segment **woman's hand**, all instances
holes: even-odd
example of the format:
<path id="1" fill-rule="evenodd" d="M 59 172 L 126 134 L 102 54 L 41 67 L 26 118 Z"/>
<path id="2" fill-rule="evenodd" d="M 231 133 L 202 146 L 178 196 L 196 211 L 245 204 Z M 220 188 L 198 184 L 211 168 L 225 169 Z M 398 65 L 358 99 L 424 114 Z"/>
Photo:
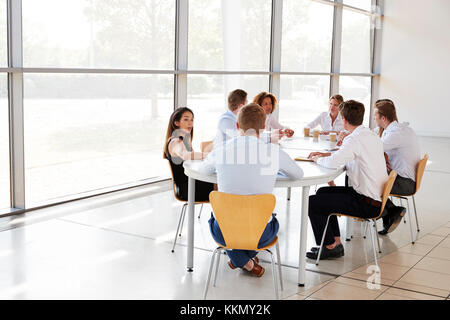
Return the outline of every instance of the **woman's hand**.
<path id="1" fill-rule="evenodd" d="M 294 134 L 294 130 L 290 129 L 285 129 L 284 132 L 285 135 L 289 138 L 293 136 Z"/>

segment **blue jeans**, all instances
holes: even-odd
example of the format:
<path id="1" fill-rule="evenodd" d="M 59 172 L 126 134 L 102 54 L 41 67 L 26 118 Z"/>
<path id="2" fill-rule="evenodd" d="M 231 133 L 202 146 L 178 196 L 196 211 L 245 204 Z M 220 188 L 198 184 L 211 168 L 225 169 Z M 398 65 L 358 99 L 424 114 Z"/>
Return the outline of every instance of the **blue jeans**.
<path id="1" fill-rule="evenodd" d="M 226 252 L 234 266 L 241 268 L 251 259 L 257 255 L 257 251 L 249 250 L 227 250 Z M 272 219 L 267 225 L 260 239 L 258 245 L 258 249 L 266 246 L 272 242 L 277 234 L 279 228 L 279 224 L 276 218 L 272 216 Z M 214 240 L 221 245 L 226 246 L 222 233 L 217 222 L 212 215 L 209 222 L 210 231 Z"/>

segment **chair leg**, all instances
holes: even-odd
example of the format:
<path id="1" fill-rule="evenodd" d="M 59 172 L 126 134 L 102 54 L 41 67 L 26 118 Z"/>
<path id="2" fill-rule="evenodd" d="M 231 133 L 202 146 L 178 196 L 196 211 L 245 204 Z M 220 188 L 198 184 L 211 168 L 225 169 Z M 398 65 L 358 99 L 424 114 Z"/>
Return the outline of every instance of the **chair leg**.
<path id="1" fill-rule="evenodd" d="M 409 201 L 407 198 L 406 202 L 407 200 L 407 210 L 409 221 L 410 230 L 411 242 L 413 244 L 415 243 L 413 235 L 412 225 L 412 221 L 410 220 L 412 220 L 409 206 Z"/>
<path id="2" fill-rule="evenodd" d="M 364 221 L 363 220 L 362 225 L 364 225 L 363 238 L 366 239 L 367 230 L 368 222 Z"/>
<path id="3" fill-rule="evenodd" d="M 287 201 L 290 201 L 291 197 L 291 187 L 288 187 L 287 190 Z"/>
<path id="4" fill-rule="evenodd" d="M 416 222 L 417 228 L 417 232 L 421 232 L 420 231 L 418 220 L 417 212 L 416 208 L 414 194 L 412 197 L 414 209 Z"/>
<path id="5" fill-rule="evenodd" d="M 280 254 L 279 244 L 277 241 L 276 246 L 277 261 L 278 267 L 279 279 L 281 291 L 283 291 L 284 290 L 282 274 L 282 270 Z"/>
<path id="6" fill-rule="evenodd" d="M 181 237 L 182 232 L 184 224 L 185 216 L 187 205 L 186 203 L 185 206 L 183 213 L 182 211 L 182 213 L 181 228 L 180 226 L 179 236 Z M 195 206 L 194 207 L 195 209 Z"/>
<path id="7" fill-rule="evenodd" d="M 403 206 L 402 198 L 399 198 L 400 204 L 400 206 L 404 207 Z M 406 223 L 406 214 L 403 218 L 403 222 Z"/>
<path id="8" fill-rule="evenodd" d="M 216 283 L 217 276 L 220 263 L 221 256 L 221 252 L 220 251 L 221 251 L 220 249 L 218 253 L 217 255 L 218 257 L 216 265 L 214 279 L 213 283 L 213 287 L 215 287 Z"/>
<path id="9" fill-rule="evenodd" d="M 351 229 L 353 228 L 352 221 L 350 218 L 346 217 L 346 241 L 351 241 L 352 237 L 353 239 L 352 230 L 349 229 Z"/>
<path id="10" fill-rule="evenodd" d="M 275 296 L 276 300 L 278 300 L 280 299 L 279 295 L 278 286 L 277 275 L 275 267 L 274 256 L 272 252 L 270 250 L 266 249 L 266 251 L 270 253 L 271 257 L 272 272 L 274 288 Z"/>
<path id="11" fill-rule="evenodd" d="M 375 261 L 377 268 L 378 271 L 379 269 L 379 267 L 377 257 L 377 253 L 375 247 L 375 235 L 373 234 L 374 232 L 373 228 L 368 228 L 370 229 L 372 244 L 373 250 Z"/>
<path id="12" fill-rule="evenodd" d="M 208 291 L 211 278 L 212 270 L 214 265 L 215 257 L 217 253 L 220 248 L 221 247 L 219 247 L 215 249 L 211 258 L 211 261 L 208 275 L 207 280 L 204 291 L 203 300 L 206 300 L 207 293 Z"/>
<path id="13" fill-rule="evenodd" d="M 181 235 L 181 230 L 179 234 L 180 227 L 180 223 L 181 225 L 182 220 L 184 220 L 184 213 L 186 209 L 187 205 L 188 204 L 184 204 L 181 210 L 180 217 L 178 223 L 177 229 L 175 235 L 175 237 L 173 245 L 172 252 L 174 252 L 174 248 L 175 248 L 178 236 L 178 235 L 182 236 Z"/>
<path id="14" fill-rule="evenodd" d="M 203 204 L 201 204 L 200 213 L 199 211 L 198 219 L 200 219 L 203 207 Z"/>
<path id="15" fill-rule="evenodd" d="M 318 255 L 316 261 L 316 265 L 320 264 L 319 263 L 320 258 L 323 247 L 324 240 L 326 233 L 329 222 L 329 220 L 332 215 L 329 215 L 327 219 L 327 221 L 323 234 L 319 250 Z"/>
<path id="16" fill-rule="evenodd" d="M 381 253 L 382 253 L 379 240 L 378 232 L 377 227 L 376 220 L 373 220 L 373 225 L 377 241 L 378 247 L 378 252 Z"/>

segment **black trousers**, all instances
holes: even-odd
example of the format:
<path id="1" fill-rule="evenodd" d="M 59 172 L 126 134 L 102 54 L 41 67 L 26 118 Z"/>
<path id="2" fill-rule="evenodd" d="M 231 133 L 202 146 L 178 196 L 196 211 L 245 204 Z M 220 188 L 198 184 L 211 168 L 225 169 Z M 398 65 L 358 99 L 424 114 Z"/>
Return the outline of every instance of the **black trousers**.
<path id="1" fill-rule="evenodd" d="M 380 208 L 376 207 L 365 202 L 364 197 L 358 193 L 351 187 L 335 186 L 337 187 L 323 187 L 316 191 L 316 195 L 309 196 L 309 217 L 317 245 L 320 245 L 329 214 L 336 213 L 340 213 L 363 218 L 371 218 L 379 216 Z M 335 242 L 334 237 L 340 237 L 338 221 L 336 216 L 331 216 L 324 241 L 325 246 Z"/>
<path id="2" fill-rule="evenodd" d="M 411 179 L 407 178 L 397 175 L 392 188 L 391 194 L 404 195 L 410 195 L 414 193 L 416 188 L 416 182 Z M 391 209 L 397 208 L 389 198 L 386 203 L 386 209 L 383 215 L 383 225 L 386 226 L 389 222 L 389 218 L 396 212 Z"/>

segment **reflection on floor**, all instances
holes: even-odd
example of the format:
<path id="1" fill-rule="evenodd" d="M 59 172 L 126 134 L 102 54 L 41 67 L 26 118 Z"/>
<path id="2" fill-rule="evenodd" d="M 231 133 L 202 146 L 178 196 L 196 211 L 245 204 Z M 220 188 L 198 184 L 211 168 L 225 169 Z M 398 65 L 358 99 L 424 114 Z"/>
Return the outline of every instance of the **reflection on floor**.
<path id="1" fill-rule="evenodd" d="M 194 272 L 186 272 L 186 230 L 184 230 L 173 253 L 171 249 L 182 204 L 173 199 L 170 181 L 35 211 L 22 216 L 0 218 L 0 299 L 201 299 L 212 251 L 216 247 L 209 233 L 207 222 L 210 214 L 210 206 L 204 206 L 201 217 L 196 220 Z M 357 221 L 351 224 L 353 239 L 345 243 L 345 256 L 335 260 L 323 261 L 317 266 L 307 259 L 306 286 L 297 287 L 297 275 L 301 192 L 299 188 L 293 189 L 290 203 L 286 199 L 286 189 L 276 189 L 277 202 L 276 211 L 280 226 L 279 236 L 285 289 L 281 294 L 283 299 L 447 299 L 450 293 L 450 233 L 448 188 L 450 184 L 450 166 L 447 162 L 450 139 L 421 138 L 422 150 L 431 156 L 425 173 L 422 188 L 416 197 L 420 228 L 415 245 L 410 244 L 409 215 L 392 234 L 380 237 L 381 252 L 379 256 L 380 275 L 373 273 L 373 255 L 370 238 L 363 239 L 364 228 Z M 272 275 L 268 258 L 261 254 L 262 263 L 266 268 L 266 274 L 259 280 L 240 270 L 231 270 L 226 263 L 227 259 L 222 258 L 216 287 L 209 289 L 208 299 L 273 299 Z M 308 248 L 315 245 L 310 225 L 308 231 Z M 345 236 L 347 225 L 345 219 L 340 217 L 341 233 Z M 343 176 L 336 180 L 338 185 L 343 185 Z"/>

